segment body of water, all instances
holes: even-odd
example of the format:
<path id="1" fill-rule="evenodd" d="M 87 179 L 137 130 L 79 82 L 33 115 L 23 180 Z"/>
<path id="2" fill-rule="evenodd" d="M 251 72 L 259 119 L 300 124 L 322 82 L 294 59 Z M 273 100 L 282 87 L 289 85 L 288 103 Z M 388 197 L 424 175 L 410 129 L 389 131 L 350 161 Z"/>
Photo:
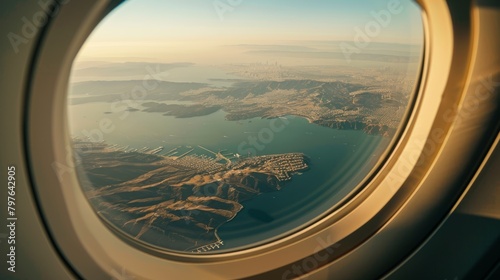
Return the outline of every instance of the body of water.
<path id="1" fill-rule="evenodd" d="M 279 191 L 265 193 L 242 203 L 244 207 L 235 218 L 218 229 L 218 234 L 224 242 L 225 250 L 264 241 L 298 228 L 319 216 L 336 204 L 358 185 L 371 169 L 387 146 L 390 139 L 368 135 L 360 131 L 337 130 L 308 123 L 307 119 L 291 116 L 272 120 L 256 118 L 240 121 L 225 121 L 225 112 L 221 111 L 203 117 L 177 118 L 158 113 L 134 112 L 102 113 L 111 111 L 109 103 L 91 103 L 69 106 L 70 130 L 73 136 L 93 135 L 97 137 L 100 132 L 106 142 L 135 148 L 164 146 L 164 152 L 179 146 L 203 146 L 215 151 L 225 150 L 229 153 L 244 153 L 251 148 L 260 155 L 298 152 L 303 153 L 309 158 L 309 170 L 296 175 Z M 104 120 L 109 126 L 105 134 L 99 126 Z M 258 142 L 259 146 L 251 146 L 251 137 L 264 140 Z M 202 149 L 195 152 L 201 155 Z"/>

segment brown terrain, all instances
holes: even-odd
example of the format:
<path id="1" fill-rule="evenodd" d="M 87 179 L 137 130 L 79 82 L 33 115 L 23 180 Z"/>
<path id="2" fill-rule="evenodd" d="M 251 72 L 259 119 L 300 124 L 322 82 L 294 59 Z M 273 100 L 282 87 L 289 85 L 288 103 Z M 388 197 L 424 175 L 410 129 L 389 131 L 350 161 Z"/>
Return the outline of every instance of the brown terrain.
<path id="1" fill-rule="evenodd" d="M 306 158 L 303 154 L 295 153 L 259 156 L 238 159 L 233 162 L 219 152 L 212 152 L 215 158 L 204 155 L 162 156 L 155 154 L 155 151 L 127 152 L 103 143 L 93 143 L 79 139 L 74 139 L 74 148 L 80 156 L 79 175 L 84 187 L 85 193 L 100 215 L 117 227 L 135 238 L 163 248 L 182 251 L 204 252 L 222 247 L 224 242 L 217 235 L 216 229 L 236 216 L 242 207 L 241 202 L 250 199 L 263 192 L 278 191 L 297 172 L 307 170 Z M 200 149 L 210 151 L 201 146 Z"/>

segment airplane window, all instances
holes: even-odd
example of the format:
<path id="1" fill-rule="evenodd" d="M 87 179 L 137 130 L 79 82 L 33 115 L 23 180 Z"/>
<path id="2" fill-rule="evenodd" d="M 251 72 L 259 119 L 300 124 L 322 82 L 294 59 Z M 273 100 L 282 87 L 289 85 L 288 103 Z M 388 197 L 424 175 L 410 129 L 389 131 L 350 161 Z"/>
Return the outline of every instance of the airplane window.
<path id="1" fill-rule="evenodd" d="M 166 250 L 196 254 L 209 254 L 237 250 L 270 242 L 313 223 L 355 194 L 381 163 L 395 141 L 411 108 L 420 73 L 423 51 L 423 31 L 420 7 L 408 0 L 307 1 L 303 0 L 251 1 L 172 1 L 136 0 L 125 2 L 104 18 L 85 43 L 73 64 L 67 102 L 68 120 L 81 186 L 91 205 L 103 220 L 135 240 Z"/>

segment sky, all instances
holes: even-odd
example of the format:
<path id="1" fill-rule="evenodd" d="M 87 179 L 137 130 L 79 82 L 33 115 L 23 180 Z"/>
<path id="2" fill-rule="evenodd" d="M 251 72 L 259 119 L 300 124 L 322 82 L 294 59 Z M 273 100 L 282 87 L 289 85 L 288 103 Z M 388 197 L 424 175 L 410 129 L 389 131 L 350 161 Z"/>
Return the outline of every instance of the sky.
<path id="1" fill-rule="evenodd" d="M 379 30 L 369 37 L 370 42 L 409 43 L 422 43 L 422 25 L 420 9 L 411 0 L 182 0 L 128 0 L 111 12 L 96 28 L 83 47 L 77 59 L 81 60 L 134 59 L 138 60 L 157 59 L 161 61 L 187 61 L 191 60 L 208 62 L 223 59 L 224 55 L 236 55 L 238 50 L 227 48 L 227 46 L 243 44 L 286 45 L 301 45 L 305 41 L 353 41 L 360 30 L 364 30 L 370 23 L 376 21 L 374 14 L 383 11 L 390 14 L 390 19 L 383 26 L 378 23 Z M 399 7 L 400 13 L 392 13 L 388 7 L 392 2 Z"/>

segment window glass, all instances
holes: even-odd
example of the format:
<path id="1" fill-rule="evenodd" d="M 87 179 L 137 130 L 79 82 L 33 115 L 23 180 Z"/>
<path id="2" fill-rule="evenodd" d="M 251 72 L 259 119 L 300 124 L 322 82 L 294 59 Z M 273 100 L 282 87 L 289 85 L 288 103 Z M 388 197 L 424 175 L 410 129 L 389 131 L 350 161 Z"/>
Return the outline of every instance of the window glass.
<path id="1" fill-rule="evenodd" d="M 274 240 L 306 225 L 325 214 L 355 190 L 380 161 L 399 128 L 410 105 L 422 62 L 423 38 L 421 11 L 412 0 L 352 0 L 348 1 L 264 0 L 169 1 L 136 0 L 124 2 L 103 20 L 84 44 L 73 65 L 67 102 L 69 125 L 73 147 L 78 157 L 78 176 L 85 194 L 96 211 L 103 219 L 133 238 L 167 250 L 207 254 L 239 249 Z"/>

